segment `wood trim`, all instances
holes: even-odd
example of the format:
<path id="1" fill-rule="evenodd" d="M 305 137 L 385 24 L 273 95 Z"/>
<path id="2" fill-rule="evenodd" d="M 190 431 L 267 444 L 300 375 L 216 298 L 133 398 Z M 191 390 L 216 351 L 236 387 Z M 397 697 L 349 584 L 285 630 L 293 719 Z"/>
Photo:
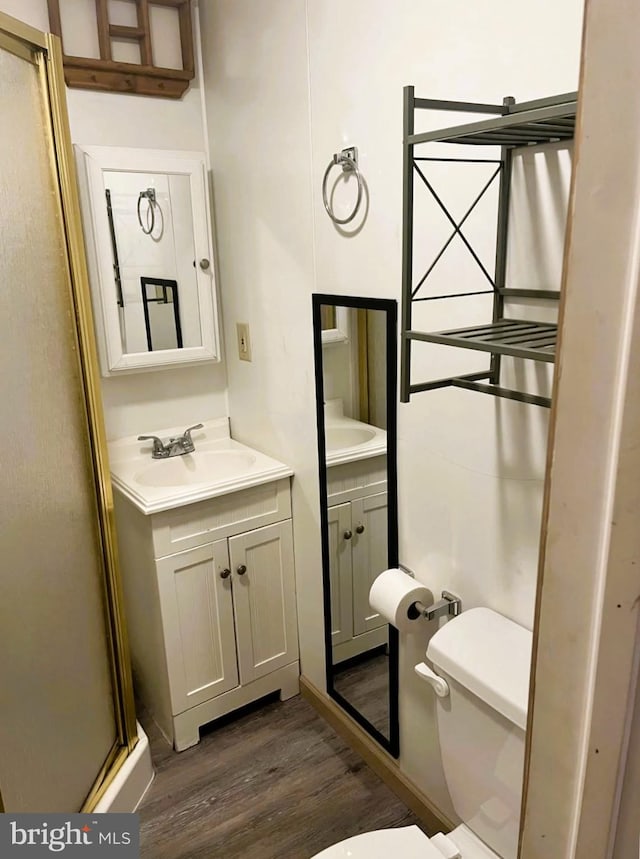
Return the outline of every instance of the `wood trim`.
<path id="1" fill-rule="evenodd" d="M 630 0 L 612 6 L 605 0 L 589 0 L 585 15 L 575 156 L 560 311 L 560 339 L 553 394 L 536 610 L 520 859 L 545 859 L 550 856 L 596 859 L 633 855 L 613 851 L 627 747 L 628 719 L 637 667 L 634 663 L 638 614 L 638 572 L 640 561 L 637 534 L 639 456 L 637 443 L 640 407 L 636 352 L 640 343 L 638 188 L 639 110 L 635 96 L 640 80 L 640 65 L 634 36 L 640 23 L 639 6 Z M 637 797 L 633 797 L 633 852 L 637 855 Z M 607 205 L 594 205 L 594 188 L 606 190 Z"/>
<path id="2" fill-rule="evenodd" d="M 153 60 L 151 40 L 151 31 L 148 0 L 139 0 L 137 7 L 137 16 L 138 26 L 143 34 L 140 40 L 140 47 L 141 61 L 143 65 L 149 66 L 153 66 Z"/>
<path id="3" fill-rule="evenodd" d="M 49 25 L 51 32 L 61 38 L 62 29 L 60 9 L 59 4 L 59 0 L 47 0 L 48 15 L 49 21 Z"/>
<path id="4" fill-rule="evenodd" d="M 65 67 L 65 80 L 68 86 L 99 91 L 105 91 L 175 98 L 180 98 L 189 87 L 189 82 L 184 80 L 173 80 L 151 75 L 136 73 L 125 75 L 121 73 L 108 71 L 97 71 Z"/>
<path id="5" fill-rule="evenodd" d="M 182 62 L 184 70 L 190 73 L 193 78 L 195 71 L 195 65 L 190 3 L 188 2 L 179 7 L 179 26 L 182 55 Z"/>
<path id="6" fill-rule="evenodd" d="M 100 54 L 101 60 L 112 60 L 110 33 L 109 32 L 108 0 L 95 0 L 98 36 Z"/>
<path id="7" fill-rule="evenodd" d="M 331 699 L 317 688 L 308 678 L 300 676 L 300 692 L 303 698 L 309 702 L 319 714 L 351 747 L 398 797 L 421 821 L 430 836 L 442 831 L 450 832 L 456 825 L 439 811 L 423 792 L 401 771 L 397 762 L 392 758 L 367 734 Z"/>
<path id="8" fill-rule="evenodd" d="M 132 75 L 137 74 L 143 76 L 157 77 L 165 79 L 169 77 L 176 80 L 189 81 L 193 76 L 188 70 L 168 69 L 155 66 L 144 66 L 136 64 L 117 61 L 104 61 L 93 58 L 84 58 L 72 56 L 64 56 L 65 75 L 70 68 L 82 70 L 102 71 Z"/>
<path id="9" fill-rule="evenodd" d="M 59 0 L 47 0 L 47 6 L 50 32 L 62 39 L 62 27 Z"/>

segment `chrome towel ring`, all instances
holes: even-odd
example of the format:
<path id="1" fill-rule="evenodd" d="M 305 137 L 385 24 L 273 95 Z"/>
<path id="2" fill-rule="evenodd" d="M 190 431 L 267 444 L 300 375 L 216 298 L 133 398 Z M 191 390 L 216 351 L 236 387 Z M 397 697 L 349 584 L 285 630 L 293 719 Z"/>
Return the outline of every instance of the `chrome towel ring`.
<path id="1" fill-rule="evenodd" d="M 348 223 L 354 218 L 357 213 L 361 203 L 363 192 L 363 181 L 357 164 L 358 158 L 357 147 L 351 147 L 342 150 L 340 153 L 335 153 L 325 171 L 322 184 L 322 194 L 324 206 L 327 213 L 334 223 L 340 225 Z M 355 205 L 351 213 L 345 218 L 341 219 L 335 216 L 328 199 L 327 192 L 327 182 L 331 169 L 336 165 L 342 166 L 343 173 L 354 173 L 358 184 L 357 197 Z"/>
<path id="2" fill-rule="evenodd" d="M 156 192 L 154 188 L 149 188 L 144 191 L 140 191 L 137 203 L 137 215 L 140 227 L 145 235 L 151 235 L 155 226 L 155 209 L 158 204 L 156 198 Z M 148 207 L 146 213 L 146 227 L 143 223 L 141 209 L 141 204 L 143 199 L 147 200 Z"/>

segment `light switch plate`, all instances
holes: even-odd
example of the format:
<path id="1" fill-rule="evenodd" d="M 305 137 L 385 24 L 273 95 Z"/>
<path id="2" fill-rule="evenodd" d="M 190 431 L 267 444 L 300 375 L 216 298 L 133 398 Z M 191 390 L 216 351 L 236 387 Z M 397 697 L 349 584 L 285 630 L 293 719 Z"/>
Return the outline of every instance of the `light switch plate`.
<path id="1" fill-rule="evenodd" d="M 251 362 L 252 361 L 249 325 L 246 323 L 236 323 L 238 351 L 239 359 L 245 361 Z"/>

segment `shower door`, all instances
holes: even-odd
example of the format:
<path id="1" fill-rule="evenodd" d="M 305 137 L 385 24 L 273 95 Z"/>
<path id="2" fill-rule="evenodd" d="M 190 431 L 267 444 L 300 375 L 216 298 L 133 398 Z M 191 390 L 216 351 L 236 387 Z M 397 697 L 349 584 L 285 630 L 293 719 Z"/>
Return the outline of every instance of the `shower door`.
<path id="1" fill-rule="evenodd" d="M 65 114 L 63 101 L 56 99 L 56 44 L 50 39 L 0 14 L 0 220 L 1 228 L 0 279 L 0 400 L 3 418 L 0 482 L 0 786 L 5 811 L 71 812 L 90 807 L 107 773 L 133 746 L 131 717 L 126 715 L 131 694 L 114 590 L 112 547 L 108 524 L 109 489 L 100 460 L 100 416 L 91 400 L 91 371 L 79 304 L 78 261 L 74 256 L 71 216 L 61 166 Z"/>

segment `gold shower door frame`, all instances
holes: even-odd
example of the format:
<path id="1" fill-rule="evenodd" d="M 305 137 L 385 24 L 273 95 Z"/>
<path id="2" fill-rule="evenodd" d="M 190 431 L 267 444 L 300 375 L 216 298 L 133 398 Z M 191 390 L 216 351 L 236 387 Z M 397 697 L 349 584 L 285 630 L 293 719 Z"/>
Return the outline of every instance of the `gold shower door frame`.
<path id="1" fill-rule="evenodd" d="M 52 145 L 51 159 L 55 169 L 59 193 L 58 198 L 67 248 L 67 269 L 78 343 L 80 369 L 88 427 L 88 437 L 97 499 L 98 525 L 103 558 L 106 623 L 116 723 L 116 740 L 81 810 L 88 812 L 93 810 L 137 743 L 137 732 L 128 639 L 122 608 L 123 602 L 118 563 L 114 523 L 113 502 L 92 315 L 85 253 L 66 101 L 61 45 L 58 37 L 44 33 L 0 12 L 0 47 L 37 66 L 48 115 Z M 4 810 L 0 794 L 0 812 Z"/>

